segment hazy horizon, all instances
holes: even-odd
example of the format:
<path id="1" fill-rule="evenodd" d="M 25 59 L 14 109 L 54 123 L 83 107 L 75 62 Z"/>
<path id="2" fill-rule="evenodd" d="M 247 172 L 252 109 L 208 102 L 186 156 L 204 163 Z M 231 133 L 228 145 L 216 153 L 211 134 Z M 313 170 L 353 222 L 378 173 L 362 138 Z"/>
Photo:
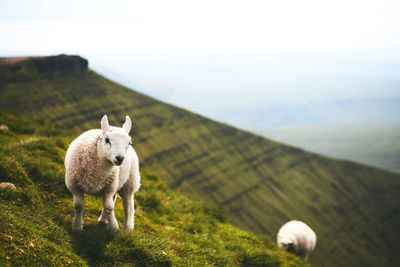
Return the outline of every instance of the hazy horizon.
<path id="1" fill-rule="evenodd" d="M 114 60 L 111 66 L 92 65 L 94 69 L 102 74 L 127 86 L 164 101 L 230 124 L 247 129 L 265 127 L 271 127 L 310 124 L 380 124 L 400 124 L 400 108 L 396 108 L 400 98 L 400 62 L 391 51 L 377 50 L 373 51 L 359 51 L 353 58 L 345 57 L 346 53 L 290 52 L 257 57 L 253 55 L 211 56 L 178 58 L 159 58 L 153 62 L 138 60 Z M 298 116 L 305 116 L 300 121 Z"/>
<path id="2" fill-rule="evenodd" d="M 111 3 L 106 1 L 18 1 L 0 1 L 0 33 L 3 38 L 0 48 L 0 56 L 19 56 L 67 54 L 76 54 L 88 59 L 91 68 L 115 81 L 161 100 L 236 126 L 245 128 L 274 127 L 310 124 L 338 124 L 383 123 L 400 124 L 400 112 L 396 105 L 400 94 L 400 19 L 396 11 L 400 9 L 400 2 L 390 1 L 338 1 L 327 3 L 312 0 L 299 2 L 290 0 L 277 2 L 253 1 L 204 1 L 200 2 L 182 1 L 116 1 Z"/>

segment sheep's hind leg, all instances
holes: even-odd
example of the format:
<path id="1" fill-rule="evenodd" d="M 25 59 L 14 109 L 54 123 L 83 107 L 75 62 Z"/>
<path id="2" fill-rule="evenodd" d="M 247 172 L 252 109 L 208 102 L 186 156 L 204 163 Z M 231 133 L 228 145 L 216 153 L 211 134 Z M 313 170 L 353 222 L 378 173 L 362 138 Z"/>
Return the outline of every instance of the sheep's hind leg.
<path id="1" fill-rule="evenodd" d="M 75 215 L 74 217 L 72 229 L 74 231 L 82 231 L 83 229 L 83 211 L 85 203 L 83 193 L 79 193 L 81 194 L 73 194 L 74 200 Z"/>
<path id="2" fill-rule="evenodd" d="M 118 230 L 119 228 L 118 223 L 115 217 L 114 210 L 114 203 L 113 196 L 115 195 L 104 195 L 103 200 L 103 210 L 102 214 L 104 213 L 105 216 L 103 216 L 107 219 L 108 223 L 108 228 L 111 230 Z"/>
<path id="3" fill-rule="evenodd" d="M 121 195 L 123 202 L 124 212 L 125 214 L 124 231 L 128 231 L 133 229 L 134 227 L 134 208 L 133 193 L 127 193 L 122 195 Z"/>

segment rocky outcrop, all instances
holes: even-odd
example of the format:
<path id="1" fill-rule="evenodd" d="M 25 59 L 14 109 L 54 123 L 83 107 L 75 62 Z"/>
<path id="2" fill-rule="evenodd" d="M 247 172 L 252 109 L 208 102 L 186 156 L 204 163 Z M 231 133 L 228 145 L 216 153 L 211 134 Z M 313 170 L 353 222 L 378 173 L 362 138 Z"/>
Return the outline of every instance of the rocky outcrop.
<path id="1" fill-rule="evenodd" d="M 79 56 L 71 56 L 62 54 L 57 56 L 37 57 L 20 57 L 0 58 L 0 67 L 9 69 L 10 67 L 13 72 L 17 72 L 21 70 L 21 68 L 25 67 L 29 69 L 34 69 L 38 72 L 43 74 L 52 74 L 57 72 L 70 73 L 85 73 L 88 68 L 88 60 L 85 59 Z"/>

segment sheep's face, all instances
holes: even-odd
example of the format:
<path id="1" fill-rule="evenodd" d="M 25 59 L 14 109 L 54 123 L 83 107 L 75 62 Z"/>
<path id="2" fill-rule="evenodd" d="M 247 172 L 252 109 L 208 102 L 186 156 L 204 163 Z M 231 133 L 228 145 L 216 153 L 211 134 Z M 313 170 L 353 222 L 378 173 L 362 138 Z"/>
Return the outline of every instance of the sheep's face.
<path id="1" fill-rule="evenodd" d="M 292 238 L 284 237 L 280 237 L 278 243 L 278 247 L 286 251 L 290 251 L 292 248 L 293 250 L 294 242 Z"/>
<path id="2" fill-rule="evenodd" d="M 131 122 L 129 117 L 127 116 L 122 128 L 109 126 L 106 114 L 104 116 L 101 122 L 102 130 L 102 136 L 99 142 L 99 155 L 103 158 L 107 159 L 113 164 L 117 166 L 122 164 L 126 156 L 128 149 L 131 144 L 131 139 L 129 135 L 129 132 L 131 128 Z"/>
<path id="3" fill-rule="evenodd" d="M 291 251 L 293 248 L 293 242 L 289 242 L 287 243 L 282 243 L 281 245 L 281 249 L 285 250 L 286 251 Z"/>
<path id="4" fill-rule="evenodd" d="M 125 133 L 117 129 L 113 129 L 105 133 L 101 141 L 103 149 L 103 156 L 113 163 L 113 164 L 118 166 L 122 164 L 126 155 L 128 149 L 131 144 L 131 140 L 129 136 Z"/>

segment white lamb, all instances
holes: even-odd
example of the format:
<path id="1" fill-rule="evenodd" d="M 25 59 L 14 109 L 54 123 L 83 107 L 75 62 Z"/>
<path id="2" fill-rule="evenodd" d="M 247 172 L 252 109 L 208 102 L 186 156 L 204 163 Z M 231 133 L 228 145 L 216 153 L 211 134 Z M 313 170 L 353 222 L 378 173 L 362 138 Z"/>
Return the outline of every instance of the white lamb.
<path id="1" fill-rule="evenodd" d="M 316 235 L 312 229 L 304 223 L 300 221 L 292 220 L 281 227 L 277 235 L 277 241 L 278 247 L 282 249 L 304 258 L 307 259 L 311 251 L 315 248 L 316 244 Z"/>
<path id="2" fill-rule="evenodd" d="M 71 143 L 66 154 L 65 160 L 66 174 L 66 186 L 73 195 L 75 212 L 72 229 L 80 231 L 83 227 L 84 193 L 103 198 L 103 209 L 101 215 L 98 220 L 101 223 L 108 224 L 108 228 L 115 231 L 119 228 L 114 213 L 114 206 L 117 192 L 121 197 L 123 202 L 125 215 L 124 230 L 130 230 L 134 228 L 134 202 L 133 200 L 134 192 L 138 191 L 140 184 L 139 163 L 137 155 L 133 148 L 129 134 L 132 124 L 128 115 L 122 128 L 110 126 L 106 115 L 104 115 L 101 121 L 101 129 L 95 129 L 84 132 Z"/>

